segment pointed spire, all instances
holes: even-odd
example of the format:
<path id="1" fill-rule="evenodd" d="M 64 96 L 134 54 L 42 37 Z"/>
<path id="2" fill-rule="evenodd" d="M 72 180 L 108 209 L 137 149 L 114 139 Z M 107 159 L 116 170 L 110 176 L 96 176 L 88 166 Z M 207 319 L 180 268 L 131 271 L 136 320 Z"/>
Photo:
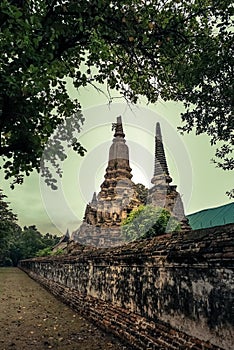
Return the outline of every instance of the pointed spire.
<path id="1" fill-rule="evenodd" d="M 156 138 L 162 142 L 162 137 L 160 124 L 158 121 L 156 124 L 156 133 L 155 131 Z"/>
<path id="2" fill-rule="evenodd" d="M 97 202 L 96 192 L 94 192 L 93 195 L 92 199 L 91 204 L 96 204 Z"/>
<path id="3" fill-rule="evenodd" d="M 115 128 L 115 132 L 114 137 L 120 137 L 124 138 L 125 136 L 124 131 L 123 133 L 122 119 L 120 115 L 118 118 L 117 116 L 117 123 L 114 123 L 113 126 L 114 130 Z"/>
<path id="4" fill-rule="evenodd" d="M 169 173 L 166 159 L 164 149 L 161 131 L 160 124 L 159 122 L 156 123 L 155 142 L 155 154 L 154 173 L 154 177 L 157 176 L 162 176 L 162 175 L 166 177 L 166 182 L 170 182 L 172 181 L 169 175 Z"/>
<path id="5" fill-rule="evenodd" d="M 105 180 L 101 185 L 101 191 L 98 195 L 98 200 L 101 198 L 114 198 L 116 195 L 116 187 L 118 183 L 124 179 L 128 181 L 132 178 L 131 170 L 129 163 L 129 150 L 126 144 L 125 135 L 123 131 L 121 116 L 117 117 L 117 122 L 112 124 L 112 130 L 115 130 L 114 137 L 111 145 L 109 150 L 109 154 L 108 165 L 106 169 L 106 172 L 104 176 Z"/>
<path id="6" fill-rule="evenodd" d="M 62 242 L 69 242 L 70 238 L 70 236 L 68 228 L 67 229 L 67 230 L 61 241 Z"/>
<path id="7" fill-rule="evenodd" d="M 116 160 L 121 159 L 125 160 L 129 163 L 129 153 L 128 148 L 126 144 L 125 135 L 123 131 L 122 120 L 120 115 L 118 118 L 117 116 L 117 122 L 112 124 L 112 131 L 113 129 L 115 130 L 113 142 L 109 152 L 109 162 L 116 162 Z"/>
<path id="8" fill-rule="evenodd" d="M 65 235 L 65 236 L 69 238 L 70 236 L 68 227 Z"/>

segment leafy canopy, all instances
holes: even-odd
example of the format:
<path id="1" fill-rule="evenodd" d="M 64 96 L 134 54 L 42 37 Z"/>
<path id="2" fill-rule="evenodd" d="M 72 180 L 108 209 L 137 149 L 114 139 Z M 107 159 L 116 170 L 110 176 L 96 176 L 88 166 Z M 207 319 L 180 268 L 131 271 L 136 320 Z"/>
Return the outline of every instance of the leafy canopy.
<path id="1" fill-rule="evenodd" d="M 5 196 L 3 192 L 0 188 L 0 221 L 10 222 L 14 223 L 17 221 L 17 217 L 16 214 L 13 213 L 12 210 L 9 206 L 9 202 L 6 201 L 7 198 L 6 194 Z"/>
<path id="2" fill-rule="evenodd" d="M 6 265 L 7 263 L 9 256 L 5 253 L 8 252 L 11 248 L 11 243 L 10 239 L 14 233 L 17 236 L 20 231 L 20 227 L 17 225 L 16 220 L 17 222 L 17 217 L 12 211 L 9 206 L 9 204 L 6 200 L 7 196 L 3 194 L 2 190 L 0 190 L 0 263 L 3 261 Z"/>
<path id="3" fill-rule="evenodd" d="M 3 194 L 2 190 L 0 190 L 0 266 L 12 265 L 16 266 L 19 260 L 24 258 L 28 258 L 35 257 L 36 255 L 40 256 L 44 255 L 39 251 L 44 250 L 43 253 L 50 252 L 52 247 L 57 244 L 60 238 L 57 236 L 49 233 L 42 235 L 34 225 L 28 227 L 24 227 L 23 231 L 17 223 L 17 217 L 12 211 L 9 206 L 9 204 L 6 200 L 7 197 Z"/>
<path id="4" fill-rule="evenodd" d="M 123 219 L 121 230 L 122 230 L 122 234 L 126 241 L 133 241 L 137 239 L 143 239 L 152 237 L 164 234 L 167 232 L 180 231 L 180 224 L 176 219 L 172 217 L 170 212 L 166 209 L 149 205 L 140 205 L 135 211 L 134 209 L 124 221 Z"/>
<path id="5" fill-rule="evenodd" d="M 233 127 L 233 36 L 232 30 L 233 8 L 231 0 L 131 0 L 121 1 L 95 0 L 91 1 L 57 0 L 2 0 L 0 6 L 0 107 L 1 111 L 0 126 L 0 154 L 4 159 L 4 166 L 6 177 L 12 177 L 20 184 L 23 180 L 23 174 L 28 175 L 34 169 L 39 170 L 41 157 L 47 141 L 57 126 L 68 120 L 69 132 L 61 130 L 61 139 L 81 155 L 86 152 L 74 136 L 74 132 L 83 124 L 80 102 L 70 98 L 67 92 L 65 77 L 70 78 L 75 88 L 96 83 L 107 84 L 111 99 L 110 89 L 118 89 L 128 101 L 136 103 L 140 95 L 146 96 L 150 102 L 155 102 L 159 99 L 180 101 L 184 102 L 185 110 L 181 117 L 184 123 L 180 130 L 188 132 L 195 128 L 197 134 L 206 133 L 210 136 L 212 145 L 219 141 L 224 142 L 216 154 L 219 159 L 216 164 L 224 169 L 233 169 L 234 161 L 231 154 L 234 142 Z M 45 155 L 56 167 L 59 176 L 58 162 L 66 157 L 63 143 L 54 141 L 54 152 Z M 43 175 L 48 178 L 48 185 L 56 187 L 44 162 L 42 168 Z"/>

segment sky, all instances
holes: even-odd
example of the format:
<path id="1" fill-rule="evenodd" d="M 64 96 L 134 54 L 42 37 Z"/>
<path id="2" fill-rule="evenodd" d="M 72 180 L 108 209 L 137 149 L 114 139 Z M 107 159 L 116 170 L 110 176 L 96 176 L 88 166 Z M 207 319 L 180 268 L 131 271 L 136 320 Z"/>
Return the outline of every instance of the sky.
<path id="1" fill-rule="evenodd" d="M 3 181 L 2 188 L 8 199 L 10 206 L 17 215 L 21 226 L 36 225 L 40 232 L 47 233 L 64 234 L 67 229 L 71 232 L 78 228 L 83 218 L 86 205 L 91 200 L 94 191 L 99 192 L 100 186 L 104 179 L 105 170 L 107 165 L 109 148 L 113 138 L 112 123 L 116 121 L 117 116 L 121 115 L 127 144 L 129 148 L 130 160 L 134 183 L 142 183 L 148 187 L 153 186 L 150 182 L 153 175 L 154 155 L 154 138 L 156 121 L 160 122 L 165 151 L 170 174 L 182 197 L 186 215 L 200 210 L 219 206 L 231 202 L 225 193 L 233 187 L 233 173 L 215 167 L 211 160 L 215 152 L 215 148 L 210 146 L 208 135 L 197 135 L 193 133 L 182 135 L 176 130 L 181 123 L 180 114 L 183 109 L 179 103 L 158 101 L 155 105 L 145 103 L 144 98 L 135 106 L 128 105 L 124 99 L 116 98 L 110 105 L 106 96 L 92 87 L 76 91 L 68 81 L 68 90 L 71 96 L 78 99 L 81 103 L 85 120 L 82 130 L 76 137 L 87 150 L 85 157 L 81 157 L 71 150 L 67 150 L 67 159 L 62 163 L 63 176 L 58 185 L 58 191 L 51 190 L 45 183 L 43 178 L 35 172 L 30 176 L 26 178 L 24 184 L 16 186 L 14 190 L 10 190 L 10 181 Z"/>

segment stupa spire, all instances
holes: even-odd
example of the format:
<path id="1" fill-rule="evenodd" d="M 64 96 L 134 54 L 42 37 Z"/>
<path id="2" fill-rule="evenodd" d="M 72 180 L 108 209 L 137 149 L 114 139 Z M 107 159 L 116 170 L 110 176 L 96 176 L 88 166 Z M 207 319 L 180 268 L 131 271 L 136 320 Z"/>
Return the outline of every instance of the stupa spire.
<path id="1" fill-rule="evenodd" d="M 172 181 L 172 180 L 169 174 L 164 148 L 160 124 L 159 122 L 156 123 L 155 138 L 155 150 L 154 169 L 154 176 L 152 180 L 153 184 L 156 178 L 160 177 L 164 177 L 166 181 L 168 183 Z"/>
<path id="2" fill-rule="evenodd" d="M 106 169 L 105 178 L 104 182 L 101 185 L 101 191 L 98 196 L 98 198 L 114 198 L 116 195 L 117 188 L 124 179 L 128 181 L 132 178 L 131 170 L 129 163 L 129 150 L 126 144 L 125 135 L 123 131 L 121 116 L 118 116 L 116 123 L 112 123 L 112 131 L 114 128 L 114 136 L 112 144 L 109 150 L 109 156 L 108 165 Z"/>
<path id="3" fill-rule="evenodd" d="M 125 135 L 123 131 L 122 120 L 120 115 L 118 118 L 117 116 L 117 122 L 112 124 L 112 130 L 114 129 L 115 130 L 113 142 L 110 148 L 109 153 L 109 160 L 108 165 L 111 166 L 115 165 L 115 168 L 119 167 L 117 166 L 129 168 L 129 152 L 128 147 L 126 144 Z M 121 162 L 118 161 L 121 160 Z"/>
<path id="4" fill-rule="evenodd" d="M 170 182 L 172 182 L 172 179 L 169 174 L 163 143 L 160 125 L 158 121 L 156 125 L 155 138 L 155 148 L 154 171 L 154 175 L 151 181 L 154 185 L 149 191 L 148 198 L 148 203 L 155 206 L 163 207 L 170 211 L 175 218 L 181 223 L 181 231 L 190 229 L 187 218 L 185 216 L 183 204 L 180 194 L 176 190 L 177 185 L 170 185 Z"/>
<path id="5" fill-rule="evenodd" d="M 119 137 L 124 138 L 125 136 L 124 131 L 123 133 L 122 119 L 120 115 L 118 118 L 117 116 L 117 122 L 112 124 L 112 129 L 115 129 L 115 132 L 114 137 Z"/>

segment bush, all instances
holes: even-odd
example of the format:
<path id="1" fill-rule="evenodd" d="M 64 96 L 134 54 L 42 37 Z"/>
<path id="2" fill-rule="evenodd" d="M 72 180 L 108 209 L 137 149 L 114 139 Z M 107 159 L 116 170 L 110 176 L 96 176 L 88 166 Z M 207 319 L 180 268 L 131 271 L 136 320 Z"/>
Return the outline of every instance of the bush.
<path id="1" fill-rule="evenodd" d="M 41 257 L 48 256 L 52 254 L 51 248 L 50 247 L 46 247 L 46 248 L 39 250 L 36 254 L 37 257 Z"/>
<path id="2" fill-rule="evenodd" d="M 141 239 L 148 238 L 164 234 L 167 232 L 180 231 L 180 224 L 171 214 L 168 210 L 164 208 L 156 207 L 149 205 L 145 206 L 141 205 L 140 207 L 132 211 L 129 215 L 122 223 L 122 235 L 126 241 L 133 241 L 137 239 Z"/>
<path id="3" fill-rule="evenodd" d="M 52 252 L 52 255 L 56 255 L 55 256 L 59 255 L 63 255 L 64 254 L 64 250 L 60 248 L 54 252 Z"/>

